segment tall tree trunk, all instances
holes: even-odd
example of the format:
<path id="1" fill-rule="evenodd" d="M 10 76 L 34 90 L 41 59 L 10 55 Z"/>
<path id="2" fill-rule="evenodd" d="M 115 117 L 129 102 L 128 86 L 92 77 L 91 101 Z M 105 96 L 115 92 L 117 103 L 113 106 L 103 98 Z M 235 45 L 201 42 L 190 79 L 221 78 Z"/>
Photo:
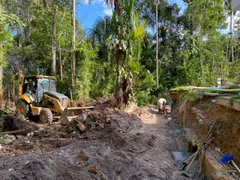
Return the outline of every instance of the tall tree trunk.
<path id="1" fill-rule="evenodd" d="M 65 63 L 67 59 L 66 55 L 65 54 L 64 52 L 63 54 L 64 50 L 62 53 L 63 56 L 62 61 L 62 79 L 64 77 L 65 71 Z"/>
<path id="2" fill-rule="evenodd" d="M 116 107 L 120 107 L 122 106 L 123 94 L 121 84 L 121 69 L 120 71 L 121 65 L 120 66 L 121 60 L 121 51 L 117 49 L 116 52 L 116 63 L 117 73 L 116 88 L 115 94 L 116 102 Z"/>
<path id="3" fill-rule="evenodd" d="M 159 42 L 158 37 L 158 7 L 159 1 L 157 0 L 156 7 L 156 79 L 157 89 L 159 86 L 159 74 L 158 70 L 159 72 L 158 61 L 158 44 L 159 44 L 158 40 Z"/>
<path id="4" fill-rule="evenodd" d="M 24 5 L 28 6 L 27 7 L 27 16 L 26 25 L 24 29 L 24 41 L 27 41 L 25 40 L 29 41 L 31 34 L 31 23 L 33 16 L 32 11 L 32 7 L 30 2 L 28 0 Z"/>
<path id="5" fill-rule="evenodd" d="M 122 80 L 121 69 L 122 54 L 122 52 L 123 51 L 119 50 L 119 44 L 117 44 L 116 49 L 116 65 L 117 73 L 116 88 L 115 95 L 116 103 L 116 107 L 120 107 L 122 106 L 123 98 Z M 114 9 L 118 16 L 121 16 L 121 13 L 120 0 L 115 0 L 114 3 Z M 120 28 L 117 28 L 121 25 L 117 24 L 118 27 L 115 29 L 118 29 L 117 34 L 121 34 Z"/>
<path id="6" fill-rule="evenodd" d="M 59 60 L 60 74 L 60 79 L 62 82 L 63 78 L 63 73 L 62 60 L 62 56 L 60 44 L 59 45 Z"/>
<path id="7" fill-rule="evenodd" d="M 62 82 L 63 78 L 63 68 L 62 55 L 62 51 L 61 47 L 60 38 L 62 34 L 60 32 L 59 36 L 58 41 L 59 39 L 59 60 L 60 74 L 60 79 Z M 64 17 L 65 19 L 66 12 L 66 8 L 64 8 L 64 12 L 62 18 L 60 22 L 60 28 L 62 28 Z"/>
<path id="8" fill-rule="evenodd" d="M 71 50 L 72 56 L 71 71 L 71 75 L 72 87 L 76 86 L 75 85 L 75 78 L 76 66 L 75 47 L 75 0 L 72 0 L 72 52 Z"/>
<path id="9" fill-rule="evenodd" d="M 53 12 L 54 10 L 53 15 L 53 19 L 52 34 L 52 75 L 55 76 L 56 76 L 56 32 L 57 16 L 57 10 L 58 6 L 55 4 L 53 4 L 53 10 L 54 8 Z"/>
<path id="10" fill-rule="evenodd" d="M 233 42 L 233 24 L 234 26 L 233 21 L 233 12 L 231 7 L 230 23 L 230 38 L 231 44 L 230 42 L 231 46 L 231 59 L 230 57 L 232 63 L 233 61 L 234 63 L 234 57 Z"/>
<path id="11" fill-rule="evenodd" d="M 205 8 L 204 6 L 204 12 L 203 12 L 201 25 L 200 32 L 200 37 L 199 52 L 199 56 L 201 68 L 202 79 L 201 80 L 201 85 L 203 85 L 205 81 L 204 66 L 203 51 L 202 47 L 203 37 L 203 30 L 206 18 L 206 14 L 208 2 L 208 0 L 207 0 L 205 4 L 204 3 Z"/>
<path id="12" fill-rule="evenodd" d="M 0 67 L 0 107 L 4 106 L 3 105 L 3 85 L 2 87 L 3 79 L 3 69 L 1 64 Z M 1 52 L 2 50 L 2 45 L 0 41 L 0 57 L 1 60 L 4 58 L 2 57 L 1 56 L 3 56 L 3 53 Z M 1 6 L 0 9 L 1 11 Z"/>
<path id="13" fill-rule="evenodd" d="M 15 101 L 15 100 L 16 92 L 15 94 L 16 84 L 15 79 L 13 79 L 12 92 L 12 100 Z"/>
<path id="14" fill-rule="evenodd" d="M 0 64 L 0 107 L 3 107 L 3 68 Z M 1 46 L 1 43 L 0 45 Z M 0 48 L 1 50 L 1 47 Z"/>
<path id="15" fill-rule="evenodd" d="M 7 85 L 7 97 L 8 97 L 7 102 L 7 106 L 9 109 L 9 106 L 11 98 L 11 90 L 10 85 Z"/>

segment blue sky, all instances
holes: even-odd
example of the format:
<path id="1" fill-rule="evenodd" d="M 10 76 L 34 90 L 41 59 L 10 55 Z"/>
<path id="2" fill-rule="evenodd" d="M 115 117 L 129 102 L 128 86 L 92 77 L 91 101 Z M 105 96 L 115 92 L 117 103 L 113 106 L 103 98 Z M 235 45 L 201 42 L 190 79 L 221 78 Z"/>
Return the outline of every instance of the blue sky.
<path id="1" fill-rule="evenodd" d="M 85 31 L 87 31 L 92 27 L 96 20 L 97 19 L 100 17 L 104 17 L 106 15 L 111 15 L 112 13 L 112 9 L 106 6 L 105 1 L 106 0 L 92 0 L 92 3 L 90 4 L 89 5 L 88 0 L 82 0 L 82 3 L 78 5 L 77 6 L 76 11 L 76 15 L 78 20 Z"/>
<path id="2" fill-rule="evenodd" d="M 88 4 L 88 0 L 82 0 L 82 3 L 78 5 L 77 6 L 76 11 L 76 15 L 78 20 L 85 31 L 87 31 L 92 27 L 98 17 L 103 17 L 106 15 L 111 15 L 112 13 L 112 9 L 106 6 L 105 1 L 106 0 L 92 0 L 92 4 Z M 181 8 L 181 12 L 179 13 L 183 13 L 183 12 L 186 7 L 185 3 L 181 0 L 168 0 L 170 4 L 177 3 L 180 8 Z"/>

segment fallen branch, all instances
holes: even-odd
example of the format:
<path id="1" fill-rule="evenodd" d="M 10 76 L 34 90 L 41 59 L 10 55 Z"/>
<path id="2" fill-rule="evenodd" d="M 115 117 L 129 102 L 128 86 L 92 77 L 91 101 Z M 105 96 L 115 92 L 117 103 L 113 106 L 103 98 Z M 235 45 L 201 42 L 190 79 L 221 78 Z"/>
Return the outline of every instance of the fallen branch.
<path id="1" fill-rule="evenodd" d="M 20 134 L 21 135 L 25 135 L 29 133 L 29 132 L 31 132 L 24 129 L 20 130 L 18 130 L 10 131 L 0 132 L 0 135 L 6 135 L 4 134 L 13 135 Z"/>

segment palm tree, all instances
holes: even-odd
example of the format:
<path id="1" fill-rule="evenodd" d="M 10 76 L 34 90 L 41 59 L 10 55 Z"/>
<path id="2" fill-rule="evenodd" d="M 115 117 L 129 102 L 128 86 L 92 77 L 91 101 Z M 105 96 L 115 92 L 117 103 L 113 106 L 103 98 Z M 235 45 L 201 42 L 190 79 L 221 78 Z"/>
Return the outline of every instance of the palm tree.
<path id="1" fill-rule="evenodd" d="M 138 57 L 140 53 L 140 44 L 145 34 L 146 22 L 140 23 L 139 17 L 138 17 L 136 11 L 135 0 L 106 0 L 106 3 L 112 7 L 114 7 L 114 11 L 113 16 L 110 22 L 110 18 L 105 18 L 105 20 L 98 20 L 94 27 L 90 32 L 90 37 L 98 42 L 102 42 L 112 33 L 112 42 L 114 50 L 113 52 L 115 57 L 116 63 L 116 68 L 117 74 L 115 94 L 116 102 L 116 106 L 120 107 L 124 101 L 125 105 L 128 101 L 130 91 L 131 91 L 130 68 L 129 62 L 132 60 L 132 57 Z M 110 30 L 105 27 L 108 22 L 108 27 Z M 120 70 L 124 68 L 124 72 Z"/>
<path id="2" fill-rule="evenodd" d="M 32 0 L 33 3 L 37 5 L 42 6 L 46 8 L 49 4 L 49 1 L 47 0 Z"/>
<path id="3" fill-rule="evenodd" d="M 88 32 L 90 38 L 92 41 L 93 46 L 96 46 L 96 43 L 99 43 L 103 45 L 106 44 L 106 39 L 110 36 L 111 32 L 111 17 L 109 16 L 105 16 L 102 20 L 102 18 L 97 19 L 92 29 L 90 29 L 89 34 Z"/>
<path id="4" fill-rule="evenodd" d="M 119 107 L 122 105 L 123 97 L 123 93 L 121 87 L 121 73 L 120 68 L 121 70 L 121 63 L 120 65 L 123 53 L 122 55 L 122 50 L 120 49 L 120 45 L 118 42 L 115 47 L 116 66 L 117 72 L 116 88 L 115 90 L 116 106 Z M 122 0 L 106 0 L 105 3 L 111 7 L 114 7 L 115 16 L 116 16 L 120 17 L 121 15 L 122 8 L 121 6 Z M 120 28 L 120 24 L 118 23 L 115 24 L 116 36 L 120 36 L 120 32 L 121 33 L 119 30 Z"/>

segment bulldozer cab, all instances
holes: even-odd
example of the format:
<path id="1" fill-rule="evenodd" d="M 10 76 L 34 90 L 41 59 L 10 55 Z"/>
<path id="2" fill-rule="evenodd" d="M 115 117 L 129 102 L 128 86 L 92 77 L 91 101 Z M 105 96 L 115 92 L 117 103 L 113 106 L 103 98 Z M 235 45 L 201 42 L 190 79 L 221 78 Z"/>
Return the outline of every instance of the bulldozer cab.
<path id="1" fill-rule="evenodd" d="M 43 94 L 46 92 L 56 92 L 56 84 L 54 79 L 50 78 L 40 78 L 36 76 L 30 76 L 24 78 L 23 90 L 23 94 L 26 93 L 31 97 L 33 103 L 39 105 L 43 104 L 42 103 L 43 98 Z"/>
<path id="2" fill-rule="evenodd" d="M 56 92 L 56 85 L 55 80 L 49 79 L 38 79 L 37 89 L 38 99 L 38 104 L 42 104 L 41 103 L 43 99 L 43 94 L 46 92 Z"/>

